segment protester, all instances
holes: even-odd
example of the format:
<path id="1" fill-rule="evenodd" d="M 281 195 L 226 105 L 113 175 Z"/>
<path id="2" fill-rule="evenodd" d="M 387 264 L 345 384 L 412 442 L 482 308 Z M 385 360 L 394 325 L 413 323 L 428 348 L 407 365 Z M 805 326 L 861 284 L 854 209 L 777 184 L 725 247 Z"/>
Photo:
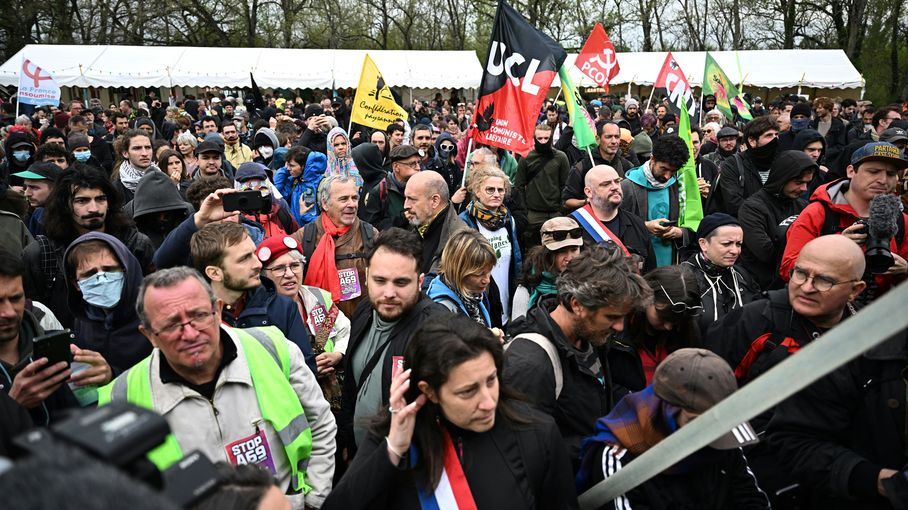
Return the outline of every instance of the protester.
<path id="1" fill-rule="evenodd" d="M 770 115 L 752 119 L 744 128 L 744 137 L 747 147 L 745 152 L 736 154 L 721 163 L 718 185 L 714 191 L 717 195 L 714 207 L 706 212 L 722 212 L 737 217 L 740 206 L 749 197 L 761 189 L 767 180 L 771 165 L 779 151 L 780 144 L 778 139 L 779 125 Z"/>
<path id="2" fill-rule="evenodd" d="M 310 345 L 315 356 L 318 377 L 323 394 L 335 413 L 340 410 L 341 395 L 335 369 L 341 363 L 348 344 L 351 324 L 346 315 L 334 304 L 330 293 L 322 289 L 302 284 L 303 267 L 305 260 L 295 239 L 288 236 L 273 236 L 256 248 L 256 257 L 262 262 L 262 275 L 274 283 L 277 294 L 293 300 L 297 306 L 301 318 L 308 328 Z"/>
<path id="3" fill-rule="evenodd" d="M 526 206 L 528 223 L 526 238 L 521 240 L 527 247 L 538 245 L 539 239 L 536 235 L 543 223 L 550 219 L 561 215 L 562 201 L 562 190 L 567 183 L 570 168 L 567 156 L 562 152 L 553 148 L 551 137 L 552 129 L 546 124 L 539 124 L 534 131 L 534 149 L 518 163 L 517 173 L 514 182 L 515 189 L 519 190 Z"/>
<path id="4" fill-rule="evenodd" d="M 383 407 L 373 422 L 350 469 L 324 505 L 324 509 L 418 509 L 452 500 L 451 491 L 458 495 L 458 503 L 471 508 L 577 508 L 570 467 L 564 444 L 551 418 L 514 398 L 501 381 L 503 358 L 499 340 L 486 329 L 464 317 L 450 315 L 424 324 L 414 332 L 404 354 L 401 370 L 392 376 L 387 410 Z"/>
<path id="5" fill-rule="evenodd" d="M 443 305 L 454 313 L 462 314 L 487 327 L 501 326 L 501 320 L 493 321 L 490 315 L 489 299 L 487 293 L 496 259 L 494 250 L 484 236 L 475 230 L 465 229 L 453 233 L 446 244 L 442 253 L 438 276 L 429 284 L 426 294 L 434 301 Z"/>
<path id="6" fill-rule="evenodd" d="M 577 460 L 582 438 L 591 435 L 596 418 L 608 413 L 613 405 L 610 386 L 607 381 L 607 361 L 601 349 L 611 331 L 621 331 L 625 316 L 651 299 L 651 290 L 641 277 L 632 272 L 623 252 L 616 245 L 592 246 L 572 260 L 557 279 L 557 296 L 540 301 L 526 316 L 513 322 L 509 331 L 512 337 L 506 352 L 503 379 L 505 384 L 522 393 L 542 411 L 554 418 L 567 444 L 569 457 Z"/>
<path id="7" fill-rule="evenodd" d="M 326 158 L 324 154 L 311 151 L 304 147 L 297 146 L 290 149 L 285 155 L 285 165 L 274 173 L 274 186 L 282 196 L 287 197 L 291 211 L 295 220 L 299 226 L 304 226 L 314 221 L 319 213 L 317 202 L 317 196 L 319 185 L 325 173 Z"/>
<path id="8" fill-rule="evenodd" d="M 360 218 L 376 227 L 380 232 L 392 227 L 405 227 L 409 222 L 404 216 L 404 191 L 409 179 L 420 171 L 418 150 L 413 145 L 399 145 L 391 149 L 390 154 L 392 170 L 384 178 L 367 191 L 363 200 L 364 207 L 359 212 Z"/>
<path id="9" fill-rule="evenodd" d="M 231 120 L 221 123 L 221 134 L 224 140 L 225 146 L 225 156 L 232 166 L 238 168 L 244 163 L 251 162 L 253 158 L 253 154 L 250 148 L 240 141 L 238 129 Z"/>
<path id="10" fill-rule="evenodd" d="M 596 421 L 595 433 L 583 442 L 581 471 L 578 475 L 578 489 L 583 490 L 614 475 L 638 457 L 736 391 L 737 385 L 729 366 L 718 356 L 703 349 L 684 348 L 674 352 L 656 369 L 652 383 L 644 390 L 625 396 L 609 414 Z M 750 468 L 740 447 L 758 442 L 749 424 L 745 422 L 672 467 L 619 496 L 607 508 L 619 509 L 656 507 L 671 508 L 724 509 L 729 508 L 769 510 L 770 503 Z"/>
<path id="11" fill-rule="evenodd" d="M 195 176 L 199 165 L 199 161 L 195 152 L 199 142 L 194 136 L 187 132 L 177 136 L 176 143 L 176 148 L 183 156 L 187 171 L 191 176 Z"/>
<path id="12" fill-rule="evenodd" d="M 159 171 L 153 171 L 145 174 L 140 180 L 136 188 L 135 198 L 124 206 L 124 211 L 132 217 L 139 232 L 147 236 L 156 250 L 163 244 L 167 235 L 194 213 L 192 206 L 184 201 L 172 178 Z M 171 151 L 174 158 L 176 153 Z"/>
<path id="13" fill-rule="evenodd" d="M 449 192 L 453 202 L 459 206 L 463 202 L 463 198 L 464 191 L 458 194 L 458 190 L 462 189 L 463 173 L 462 169 L 456 161 L 457 151 L 457 141 L 451 133 L 445 131 L 440 134 L 434 144 L 435 155 L 427 164 L 425 169 L 437 172 L 443 177 L 448 186 Z"/>
<path id="14" fill-rule="evenodd" d="M 623 178 L 626 172 L 632 168 L 633 164 L 621 155 L 619 151 L 620 135 L 620 128 L 615 122 L 600 122 L 596 124 L 598 150 L 592 150 L 592 159 L 588 156 L 583 157 L 574 165 L 569 174 L 562 192 L 565 210 L 572 211 L 586 204 L 586 197 L 584 193 L 584 178 L 591 167 L 598 165 L 608 165 L 615 169 L 619 176 Z"/>
<path id="15" fill-rule="evenodd" d="M 411 227 L 421 238 L 423 252 L 419 267 L 420 272 L 428 277 L 427 283 L 438 274 L 442 252 L 449 238 L 455 233 L 468 227 L 458 216 L 449 198 L 447 185 L 442 177 L 434 172 L 418 172 L 407 181 L 405 193 L 404 214 Z"/>
<path id="16" fill-rule="evenodd" d="M 493 322 L 498 325 L 506 325 L 510 316 L 511 300 L 522 272 L 522 253 L 518 238 L 516 221 L 510 211 L 504 204 L 512 188 L 505 174 L 496 167 L 488 165 L 476 165 L 471 173 L 469 186 L 472 199 L 459 217 L 467 226 L 480 232 L 491 245 L 496 256 L 496 262 L 492 272 L 489 293 L 490 313 L 500 311 L 501 321 L 493 318 Z"/>
<path id="17" fill-rule="evenodd" d="M 274 197 L 270 187 L 266 167 L 260 163 L 248 162 L 241 165 L 236 171 L 235 186 L 241 191 L 256 191 L 261 193 L 265 205 L 263 209 L 257 210 L 244 210 L 240 212 L 242 216 L 261 225 L 265 232 L 265 239 L 275 236 L 282 236 L 292 234 L 300 227 L 289 211 L 283 200 Z"/>
<path id="18" fill-rule="evenodd" d="M 12 175 L 23 179 L 25 190 L 25 196 L 29 205 L 29 211 L 24 219 L 30 233 L 35 236 L 44 234 L 44 224 L 45 206 L 56 183 L 63 171 L 55 163 L 37 162 L 29 166 L 27 170 Z M 8 245 L 3 244 L 9 249 L 14 249 Z"/>
<path id="19" fill-rule="evenodd" d="M 580 252 L 583 245 L 582 232 L 575 220 L 565 217 L 549 219 L 541 228 L 542 245 L 533 247 L 527 255 L 523 274 L 513 295 L 511 316 L 512 320 L 525 316 L 542 298 L 557 294 L 556 278 Z"/>
<path id="20" fill-rule="evenodd" d="M 294 493 L 295 507 L 309 506 L 318 508 L 330 491 L 334 465 L 336 424 L 313 374 L 307 370 L 302 351 L 273 328 L 236 329 L 221 324 L 221 304 L 208 284 L 192 268 L 178 267 L 160 271 L 148 277 L 138 291 L 137 311 L 141 322 L 140 330 L 155 347 L 150 356 L 100 390 L 99 404 L 126 400 L 159 412 L 167 418 L 171 433 L 152 460 L 161 469 L 181 460 L 184 453 L 199 448 L 209 459 L 243 463 L 257 463 L 278 478 L 282 489 Z M 248 442 L 266 447 L 246 451 Z M 301 422 L 303 426 L 286 428 L 289 424 Z"/>
<path id="21" fill-rule="evenodd" d="M 353 160 L 357 167 L 363 180 L 362 186 L 360 192 L 360 199 L 359 208 L 363 207 L 363 200 L 368 192 L 387 176 L 387 171 L 384 167 L 385 156 L 382 147 L 373 143 L 363 143 L 353 148 L 352 153 Z M 378 134 L 385 135 L 380 131 L 374 131 Z"/>

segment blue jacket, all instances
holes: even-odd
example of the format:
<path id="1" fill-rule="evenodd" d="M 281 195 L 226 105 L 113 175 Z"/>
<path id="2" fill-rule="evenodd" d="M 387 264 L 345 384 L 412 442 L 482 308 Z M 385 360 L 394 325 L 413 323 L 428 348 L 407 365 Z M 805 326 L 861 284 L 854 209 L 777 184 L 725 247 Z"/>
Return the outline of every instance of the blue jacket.
<path id="1" fill-rule="evenodd" d="M 277 294 L 273 283 L 269 280 L 263 278 L 261 285 L 247 292 L 245 305 L 238 318 L 234 318 L 230 312 L 226 310 L 222 313 L 222 321 L 232 327 L 243 328 L 266 326 L 275 326 L 282 332 L 287 339 L 299 346 L 305 358 L 307 364 L 314 374 L 317 374 L 315 359 L 310 342 L 308 329 L 301 316 L 295 302 L 288 298 Z"/>
<path id="2" fill-rule="evenodd" d="M 325 154 L 313 151 L 309 153 L 304 170 L 300 177 L 293 178 L 285 165 L 274 173 L 274 184 L 283 197 L 288 200 L 293 216 L 301 228 L 316 219 L 320 210 L 317 203 L 317 190 L 327 166 L 327 158 Z M 305 193 L 317 205 L 301 216 L 299 204 L 300 199 Z"/>
<path id="3" fill-rule="evenodd" d="M 507 231 L 512 248 L 512 255 L 509 273 L 509 287 L 508 291 L 512 296 L 517 287 L 517 283 L 522 273 L 522 255 L 518 240 L 519 238 L 517 234 L 515 220 L 509 213 L 508 221 L 509 227 Z M 467 209 L 458 216 L 471 228 L 478 231 L 478 227 L 475 218 L 469 215 Z"/>
<path id="4" fill-rule="evenodd" d="M 179 266 L 192 266 L 190 251 L 190 244 L 192 235 L 199 230 L 195 224 L 194 214 L 192 214 L 173 230 L 167 236 L 154 254 L 153 262 L 157 269 L 162 269 Z M 257 247 L 264 240 L 264 228 L 259 224 L 241 216 L 240 221 Z"/>
<path id="5" fill-rule="evenodd" d="M 441 277 L 436 277 L 430 282 L 427 292 L 428 297 L 437 303 L 443 304 L 447 302 L 454 304 L 463 315 L 469 317 L 469 313 L 458 295 L 443 282 Z M 491 328 L 491 320 L 488 311 L 487 302 L 487 296 L 484 294 L 482 299 L 479 304 L 486 326 Z"/>

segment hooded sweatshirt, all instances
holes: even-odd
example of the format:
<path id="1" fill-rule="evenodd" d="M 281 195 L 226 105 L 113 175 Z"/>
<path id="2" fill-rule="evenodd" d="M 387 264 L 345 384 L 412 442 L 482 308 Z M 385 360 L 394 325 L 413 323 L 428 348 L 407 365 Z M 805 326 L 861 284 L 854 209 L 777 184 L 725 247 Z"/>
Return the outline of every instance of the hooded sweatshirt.
<path id="1" fill-rule="evenodd" d="M 152 352 L 152 344 L 138 331 L 139 321 L 135 309 L 138 293 L 143 277 L 138 261 L 120 241 L 109 235 L 98 232 L 90 232 L 79 237 L 67 248 L 64 261 L 76 245 L 93 240 L 100 240 L 109 246 L 122 266 L 125 274 L 119 302 L 108 311 L 88 304 L 83 300 L 73 270 L 66 270 L 65 275 L 68 305 L 76 319 L 73 330 L 76 336 L 76 344 L 81 348 L 99 352 L 111 367 L 115 376 L 139 362 Z"/>
<path id="2" fill-rule="evenodd" d="M 253 138 L 253 142 L 252 146 L 253 150 L 257 150 L 261 145 L 270 145 L 275 151 L 280 147 L 278 139 L 275 133 L 272 129 L 263 127 L 256 132 Z M 267 166 L 269 166 L 272 160 L 273 156 L 267 159 L 260 156 L 253 161 L 259 162 Z"/>
<path id="3" fill-rule="evenodd" d="M 807 145 L 817 141 L 822 143 L 821 155 L 816 162 L 821 165 L 826 165 L 827 145 L 826 139 L 817 131 L 809 128 L 800 131 L 795 137 L 792 146 L 792 150 L 803 151 Z M 807 201 L 811 194 L 821 185 L 831 180 L 828 172 L 816 172 L 806 191 L 802 196 Z"/>
<path id="4" fill-rule="evenodd" d="M 317 202 L 317 193 L 319 184 L 324 176 L 327 164 L 326 155 L 313 151 L 308 155 L 303 172 L 299 177 L 294 178 L 286 166 L 280 168 L 274 175 L 274 186 L 288 202 L 292 214 L 298 225 L 302 227 L 315 220 L 319 213 L 319 208 Z M 308 212 L 301 214 L 300 201 L 304 196 L 307 203 L 316 203 Z"/>
<path id="5" fill-rule="evenodd" d="M 807 200 L 800 198 L 793 199 L 785 197 L 781 192 L 785 185 L 796 178 L 804 171 L 811 168 L 816 169 L 816 164 L 807 154 L 800 150 L 789 150 L 780 153 L 771 167 L 768 179 L 763 188 L 745 201 L 739 212 L 739 221 L 744 232 L 743 248 L 739 263 L 751 274 L 762 289 L 768 289 L 775 279 L 776 268 L 781 258 L 787 228 L 807 205 Z"/>
<path id="6" fill-rule="evenodd" d="M 463 172 L 456 162 L 450 162 L 441 154 L 440 147 L 443 141 L 447 141 L 455 145 L 454 152 L 455 158 L 457 153 L 457 141 L 450 132 L 444 131 L 439 136 L 434 144 L 435 154 L 432 160 L 428 162 L 426 169 L 434 171 L 440 174 L 445 180 L 449 189 L 449 195 L 453 195 L 461 185 L 463 176 Z"/>
<path id="7" fill-rule="evenodd" d="M 367 142 L 359 145 L 352 150 L 352 156 L 363 180 L 363 189 L 367 190 L 371 189 L 379 183 L 388 173 L 383 166 L 383 156 L 377 145 Z"/>
<path id="8" fill-rule="evenodd" d="M 20 172 L 26 170 L 34 161 L 34 155 L 36 151 L 34 144 L 29 136 L 23 132 L 18 131 L 10 133 L 3 145 L 5 157 L 3 162 L 0 166 L 0 181 L 13 185 L 24 186 L 23 180 L 18 177 L 12 177 L 11 174 Z M 13 145 L 23 142 L 31 143 L 30 151 L 31 155 L 26 161 L 20 162 L 14 158 L 13 153 L 18 149 L 13 149 Z M 24 148 L 20 148 L 17 150 L 24 150 Z"/>
<path id="9" fill-rule="evenodd" d="M 163 171 L 148 171 L 140 180 L 133 200 L 126 204 L 124 210 L 135 220 L 138 230 L 149 237 L 156 250 L 160 246 L 167 234 L 183 221 L 187 217 L 194 212 L 193 206 L 183 200 L 178 188 Z M 168 215 L 169 221 L 160 221 L 159 213 L 173 211 L 173 214 Z"/>

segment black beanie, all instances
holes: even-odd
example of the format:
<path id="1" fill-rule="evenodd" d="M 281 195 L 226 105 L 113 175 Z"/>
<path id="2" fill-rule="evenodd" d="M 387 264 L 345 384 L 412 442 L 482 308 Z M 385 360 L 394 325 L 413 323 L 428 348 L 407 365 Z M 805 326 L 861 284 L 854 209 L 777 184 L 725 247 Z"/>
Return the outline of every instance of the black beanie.
<path id="1" fill-rule="evenodd" d="M 810 119 L 812 113 L 811 108 L 809 104 L 804 102 L 800 102 L 794 105 L 790 113 L 790 118 L 793 119 L 797 115 L 803 115 Z"/>
<path id="2" fill-rule="evenodd" d="M 739 226 L 740 225 L 737 219 L 725 213 L 713 213 L 704 217 L 700 222 L 697 232 L 697 236 L 700 238 L 704 238 L 716 229 L 722 226 L 731 225 Z"/>

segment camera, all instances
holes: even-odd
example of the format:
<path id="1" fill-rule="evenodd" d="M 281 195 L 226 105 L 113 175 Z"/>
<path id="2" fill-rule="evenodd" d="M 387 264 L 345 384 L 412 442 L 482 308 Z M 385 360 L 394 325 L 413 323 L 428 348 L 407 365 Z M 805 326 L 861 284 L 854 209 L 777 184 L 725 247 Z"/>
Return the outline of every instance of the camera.
<path id="1" fill-rule="evenodd" d="M 182 508 L 190 508 L 216 490 L 223 477 L 212 462 L 198 450 L 187 452 L 183 459 L 161 472 L 145 455 L 164 442 L 171 429 L 164 418 L 155 412 L 126 403 L 113 403 L 104 407 L 77 410 L 68 418 L 47 429 L 39 427 L 14 438 L 14 462 L 5 462 L 6 468 L 0 467 L 0 481 L 17 470 L 17 464 L 54 463 L 64 456 L 69 464 L 68 469 L 90 469 L 100 464 L 110 467 L 134 480 L 142 482 L 165 499 Z M 72 501 L 72 508 L 78 507 L 78 501 Z"/>

